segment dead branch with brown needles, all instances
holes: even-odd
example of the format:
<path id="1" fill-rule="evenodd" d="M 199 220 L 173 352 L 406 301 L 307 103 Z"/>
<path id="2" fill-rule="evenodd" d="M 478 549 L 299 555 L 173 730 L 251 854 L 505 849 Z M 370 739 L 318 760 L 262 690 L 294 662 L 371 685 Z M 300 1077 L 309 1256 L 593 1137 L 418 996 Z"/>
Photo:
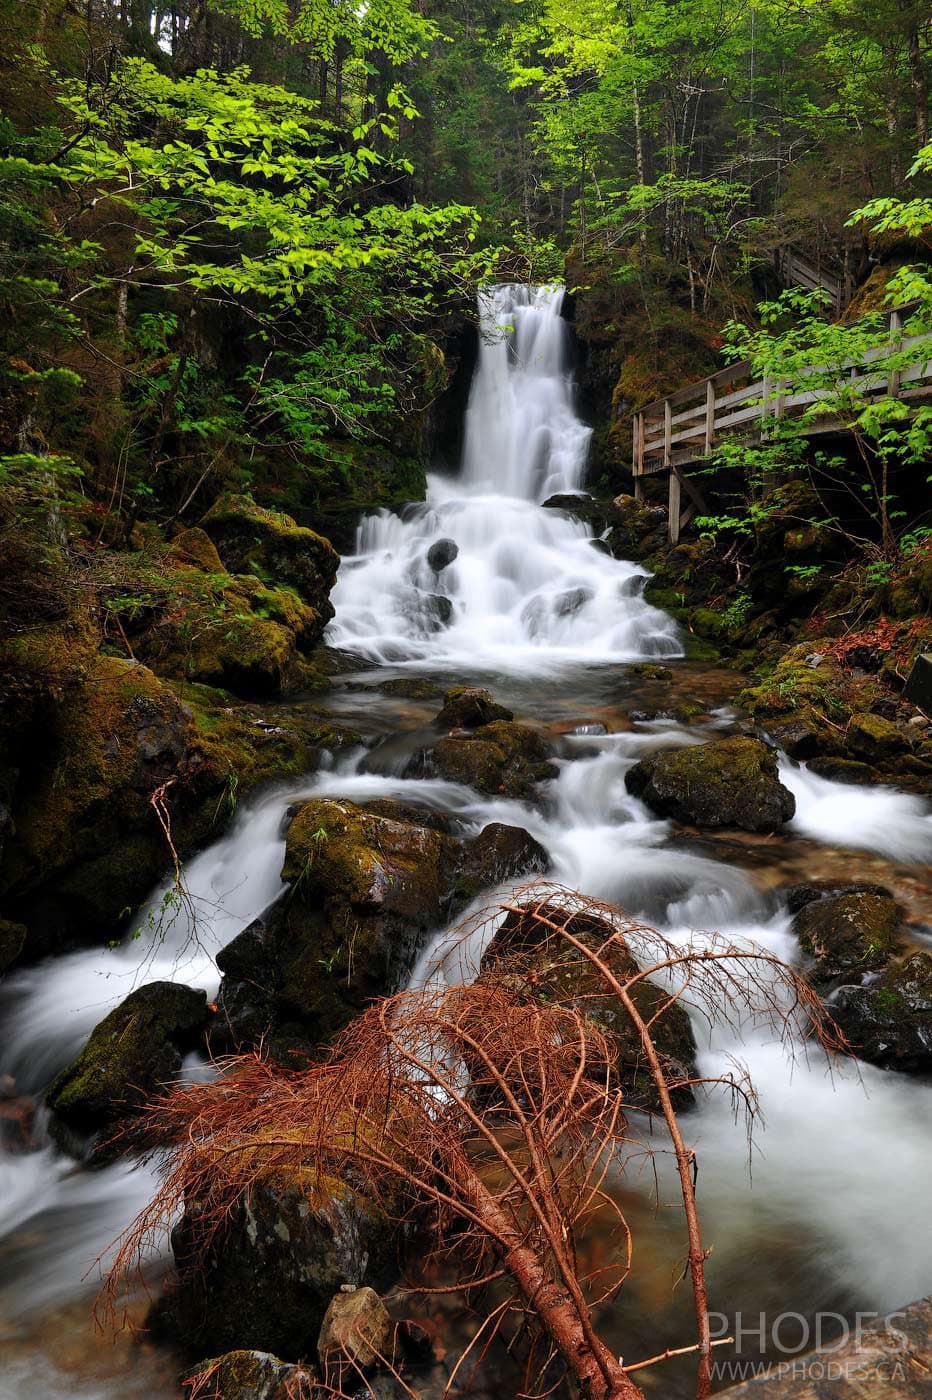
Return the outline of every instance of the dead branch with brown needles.
<path id="1" fill-rule="evenodd" d="M 773 954 L 712 937 L 681 947 L 609 906 L 552 885 L 534 885 L 519 891 L 451 935 L 449 953 L 473 946 L 481 932 L 495 933 L 472 981 L 436 981 L 375 1003 L 356 1020 L 318 1064 L 289 1071 L 256 1055 L 229 1058 L 213 1083 L 177 1087 L 151 1109 L 146 1134 L 152 1149 L 168 1153 L 161 1188 L 122 1241 L 110 1285 L 111 1297 L 182 1207 L 196 1201 L 193 1266 L 219 1247 L 231 1212 L 266 1174 L 292 1173 L 313 1188 L 327 1178 L 350 1180 L 363 1195 L 429 1235 L 465 1293 L 493 1281 L 503 1300 L 477 1334 L 486 1342 L 512 1320 L 528 1340 L 528 1386 L 542 1394 L 553 1389 L 553 1363 L 558 1360 L 585 1400 L 631 1400 L 644 1394 L 631 1375 L 647 1362 L 624 1363 L 599 1339 L 596 1310 L 621 1292 L 632 1267 L 631 1231 L 605 1183 L 608 1173 L 636 1155 L 668 1150 L 675 1158 L 685 1223 L 685 1268 L 692 1280 L 697 1338 L 690 1346 L 671 1345 L 663 1356 L 696 1350 L 698 1398 L 709 1394 L 711 1353 L 702 1238 L 695 1190 L 696 1160 L 678 1121 L 677 1096 L 702 1084 L 724 1085 L 751 1123 L 757 1102 L 740 1068 L 710 1081 L 687 1077 L 656 1048 L 658 1026 L 679 1004 L 715 1023 L 770 1024 L 794 1047 L 812 1039 L 829 1052 L 841 1048 L 840 1038 L 807 985 Z M 632 1026 L 656 1097 L 659 1132 L 649 1139 L 629 1128 L 630 1105 L 605 1007 Z M 597 1215 L 610 1222 L 616 1242 L 612 1276 L 582 1277 L 577 1261 L 577 1239 Z M 540 967 L 548 988 L 576 986 L 573 995 L 542 995 Z"/>

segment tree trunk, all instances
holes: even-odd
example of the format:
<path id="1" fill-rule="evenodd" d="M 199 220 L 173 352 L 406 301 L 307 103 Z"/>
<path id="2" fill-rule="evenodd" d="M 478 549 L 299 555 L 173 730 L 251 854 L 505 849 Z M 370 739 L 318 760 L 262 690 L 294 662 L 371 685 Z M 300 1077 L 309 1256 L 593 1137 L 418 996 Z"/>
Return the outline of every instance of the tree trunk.
<path id="1" fill-rule="evenodd" d="M 928 87 L 924 59 L 922 52 L 919 21 L 918 16 L 910 26 L 908 38 L 908 48 L 910 79 L 912 89 L 917 143 L 920 148 L 929 142 Z"/>

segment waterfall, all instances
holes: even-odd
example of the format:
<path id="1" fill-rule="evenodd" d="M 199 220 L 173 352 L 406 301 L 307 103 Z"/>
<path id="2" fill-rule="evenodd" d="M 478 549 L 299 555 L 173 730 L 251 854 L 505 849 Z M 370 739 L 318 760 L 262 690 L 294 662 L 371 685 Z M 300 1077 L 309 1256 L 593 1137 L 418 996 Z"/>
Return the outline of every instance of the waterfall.
<path id="1" fill-rule="evenodd" d="M 591 432 L 575 413 L 562 288 L 502 285 L 486 289 L 480 296 L 480 350 L 467 407 L 462 471 L 456 480 L 431 475 L 427 500 L 399 517 L 385 510 L 368 517 L 360 524 L 355 554 L 344 561 L 333 596 L 337 615 L 327 635 L 333 645 L 359 651 L 376 662 L 543 674 L 558 666 L 682 655 L 675 623 L 642 599 L 646 570 L 601 551 L 589 528 L 562 511 L 541 506 L 550 495 L 577 491 L 583 481 Z"/>

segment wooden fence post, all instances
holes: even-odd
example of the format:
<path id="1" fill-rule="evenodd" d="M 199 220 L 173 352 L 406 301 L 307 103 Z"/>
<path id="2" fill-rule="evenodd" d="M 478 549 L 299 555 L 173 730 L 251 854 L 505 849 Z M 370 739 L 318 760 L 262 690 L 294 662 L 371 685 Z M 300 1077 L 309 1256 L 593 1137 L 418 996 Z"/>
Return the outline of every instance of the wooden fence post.
<path id="1" fill-rule="evenodd" d="M 903 371 L 893 370 L 888 375 L 887 393 L 894 398 L 899 395 Z M 902 316 L 899 310 L 894 310 L 890 312 L 889 327 L 891 340 L 897 337 L 902 327 Z"/>
<path id="2" fill-rule="evenodd" d="M 714 443 L 715 393 L 714 381 L 710 378 L 707 382 L 706 389 L 706 416 L 705 423 L 704 456 L 710 456 Z"/>
<path id="3" fill-rule="evenodd" d="M 634 447 L 633 456 L 634 496 L 639 502 L 643 497 L 643 485 L 642 480 L 644 464 L 645 416 L 643 412 L 637 412 L 634 417 Z"/>
<path id="4" fill-rule="evenodd" d="M 669 475 L 669 500 L 668 504 L 669 514 L 668 530 L 670 543 L 675 546 L 679 543 L 680 533 L 681 499 L 681 487 L 679 475 L 675 468 L 671 468 Z"/>

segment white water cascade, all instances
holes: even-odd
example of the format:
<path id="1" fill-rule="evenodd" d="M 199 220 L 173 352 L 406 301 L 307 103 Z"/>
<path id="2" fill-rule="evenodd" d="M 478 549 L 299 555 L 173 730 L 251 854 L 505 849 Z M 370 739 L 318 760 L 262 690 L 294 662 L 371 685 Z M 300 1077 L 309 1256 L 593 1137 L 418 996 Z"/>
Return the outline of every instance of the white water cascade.
<path id="1" fill-rule="evenodd" d="M 625 658 L 680 654 L 674 624 L 639 598 L 644 571 L 597 552 L 584 528 L 537 502 L 551 491 L 576 488 L 582 480 L 587 433 L 574 414 L 557 289 L 497 288 L 483 302 L 484 327 L 515 326 L 483 343 L 471 397 L 463 477 L 458 483 L 431 479 L 431 500 L 402 519 L 385 514 L 363 524 L 359 554 L 343 563 L 332 640 L 394 670 L 428 666 L 475 674 L 492 669 L 529 699 L 519 717 L 532 720 L 546 705 L 552 674 L 569 672 L 580 716 L 604 699 L 597 675 L 618 676 Z M 111 1007 L 142 983 L 167 978 L 216 990 L 215 953 L 279 895 L 286 809 L 298 798 L 319 794 L 361 801 L 388 796 L 450 816 L 464 837 L 495 821 L 524 827 L 544 845 L 552 863 L 547 877 L 618 904 L 682 944 L 711 929 L 795 960 L 800 956 L 786 907 L 747 871 L 678 834 L 626 791 L 625 773 L 654 747 L 697 743 L 728 728 L 734 717 L 717 711 L 713 725 L 623 719 L 614 733 L 587 724 L 563 740 L 557 775 L 532 802 L 482 795 L 462 785 L 402 775 L 411 747 L 422 742 L 431 709 L 412 718 L 400 705 L 397 724 L 415 731 L 406 753 L 385 744 L 344 754 L 331 767 L 249 799 L 221 839 L 186 865 L 188 904 L 165 906 L 159 889 L 131 924 L 141 934 L 115 949 L 89 948 L 19 971 L 4 981 L 0 995 L 0 1073 L 13 1073 L 19 1090 L 40 1093 Z M 723 1071 L 735 1055 L 747 1062 L 762 1103 L 751 1178 L 743 1133 L 726 1101 L 712 1094 L 682 1121 L 700 1160 L 699 1202 L 710 1260 L 713 1308 L 735 1312 L 889 1309 L 932 1290 L 932 1268 L 922 1226 L 928 1211 L 928 1164 L 932 1154 L 932 1086 L 866 1066 L 841 1066 L 832 1075 L 818 1052 L 790 1063 L 769 1029 L 710 1028 L 699 1017 L 694 1025 L 705 1072 Z M 87 1270 L 152 1193 L 153 1176 L 124 1162 L 86 1173 L 46 1140 L 37 1151 L 0 1154 L 0 1342 L 18 1348 L 0 1380 L 0 1400 L 43 1400 L 55 1393 L 95 1400 L 171 1400 L 174 1384 L 128 1365 L 126 1374 L 104 1379 L 60 1375 L 59 1320 L 69 1305 L 75 1318 L 89 1316 Z M 891 789 L 850 788 L 785 763 L 780 772 L 797 797 L 796 821 L 767 850 L 834 846 L 856 880 L 866 857 L 884 861 L 889 882 L 912 880 L 919 862 L 932 859 L 932 817 L 927 803 Z M 640 1355 L 679 1341 L 689 1323 L 670 1316 L 671 1280 L 682 1261 L 678 1236 L 667 1263 L 662 1236 L 672 1212 L 652 1214 L 649 1179 L 622 1188 L 645 1203 L 639 1268 L 663 1255 L 656 1295 L 642 1311 L 658 1320 Z M 456 975 L 439 929 L 415 976 Z M 431 632 L 417 596 L 430 590 L 451 601 L 450 625 Z M 459 556 L 436 576 L 426 563 L 426 550 L 443 538 L 459 545 Z M 587 593 L 569 613 L 553 605 L 574 588 Z M 619 1322 L 618 1347 L 633 1345 L 627 1322 Z M 661 1378 L 670 1397 L 690 1393 Z"/>
<path id="2" fill-rule="evenodd" d="M 540 504 L 553 494 L 578 491 L 584 476 L 590 431 L 575 414 L 561 288 L 508 286 L 489 288 L 480 299 L 480 348 L 467 411 L 462 473 L 456 480 L 431 475 L 426 503 L 408 508 L 403 519 L 384 510 L 363 520 L 358 533 L 356 555 L 344 561 L 333 598 L 338 613 L 328 635 L 332 644 L 390 664 L 467 664 L 471 669 L 541 674 L 560 666 L 682 655 L 675 624 L 641 598 L 646 571 L 598 551 L 586 525 Z M 432 565 L 432 546 L 456 555 L 439 569 Z"/>

